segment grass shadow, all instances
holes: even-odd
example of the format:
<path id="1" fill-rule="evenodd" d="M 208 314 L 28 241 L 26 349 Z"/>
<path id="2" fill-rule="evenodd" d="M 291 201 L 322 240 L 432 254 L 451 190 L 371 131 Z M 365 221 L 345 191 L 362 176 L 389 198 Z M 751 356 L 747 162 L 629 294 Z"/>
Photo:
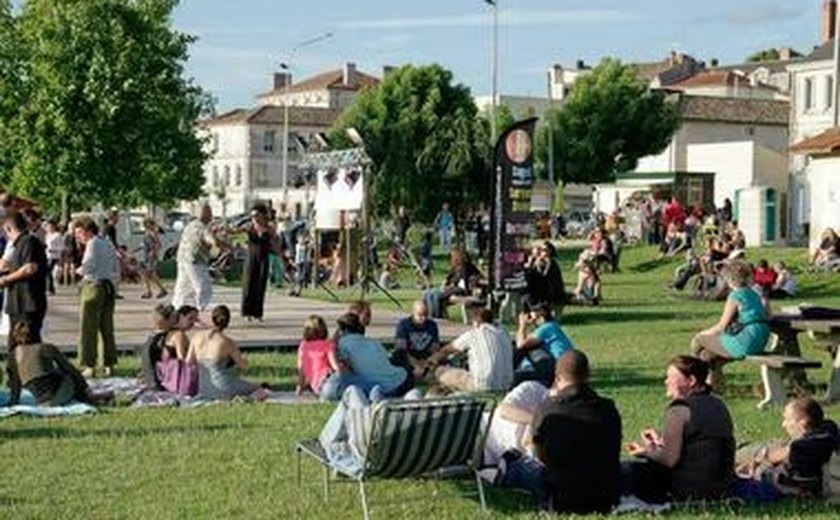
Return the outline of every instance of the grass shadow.
<path id="1" fill-rule="evenodd" d="M 592 370 L 591 378 L 593 387 L 597 389 L 615 389 L 629 387 L 648 387 L 661 385 L 664 375 L 659 374 L 645 373 L 630 367 L 613 367 L 596 368 Z"/>
<path id="2" fill-rule="evenodd" d="M 657 312 L 627 311 L 605 312 L 564 312 L 561 319 L 564 326 L 577 325 L 583 325 L 597 323 L 622 322 L 642 322 L 667 321 L 684 318 L 683 313 L 679 312 Z"/>
<path id="3" fill-rule="evenodd" d="M 160 435 L 206 433 L 213 433 L 231 430 L 248 430 L 257 428 L 257 424 L 213 424 L 211 425 L 189 425 L 165 427 L 116 429 L 79 429 L 47 427 L 28 428 L 17 430 L 8 430 L 0 432 L 0 439 L 6 440 L 31 439 L 54 439 L 100 437 L 134 437 L 138 438 L 155 435 Z"/>

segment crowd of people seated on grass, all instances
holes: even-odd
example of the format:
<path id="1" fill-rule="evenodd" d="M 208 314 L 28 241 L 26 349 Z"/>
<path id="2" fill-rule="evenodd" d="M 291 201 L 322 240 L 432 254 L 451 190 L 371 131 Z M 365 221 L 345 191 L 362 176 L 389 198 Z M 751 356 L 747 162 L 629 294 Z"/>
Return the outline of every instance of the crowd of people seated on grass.
<path id="1" fill-rule="evenodd" d="M 248 368 L 247 358 L 240 350 L 235 340 L 225 332 L 230 323 L 231 315 L 229 308 L 222 304 L 212 310 L 210 328 L 189 334 L 198 320 L 198 308 L 187 305 L 177 309 L 170 305 L 159 305 L 154 312 L 155 331 L 140 349 L 141 372 L 140 377 L 146 389 L 154 391 L 161 391 L 208 400 L 224 400 L 240 397 L 261 400 L 267 398 L 266 385 L 258 385 L 242 379 L 239 374 Z"/>

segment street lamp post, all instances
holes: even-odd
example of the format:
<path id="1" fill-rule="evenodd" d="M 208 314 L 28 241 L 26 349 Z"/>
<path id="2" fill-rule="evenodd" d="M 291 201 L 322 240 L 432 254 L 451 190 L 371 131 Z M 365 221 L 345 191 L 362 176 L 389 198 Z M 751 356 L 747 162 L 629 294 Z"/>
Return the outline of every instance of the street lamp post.
<path id="1" fill-rule="evenodd" d="M 288 212 L 288 159 L 289 137 L 289 107 L 291 88 L 291 77 L 287 76 L 284 88 L 283 135 L 282 168 L 283 202 Z M 280 63 L 280 67 L 290 75 L 293 68 L 295 56 L 301 49 L 333 37 L 333 33 L 329 32 L 303 41 L 294 46 L 289 53 L 288 60 L 284 63 Z"/>
<path id="2" fill-rule="evenodd" d="M 491 105 L 490 110 L 491 140 L 492 145 L 494 148 L 497 138 L 496 117 L 497 99 L 498 67 L 498 0 L 483 0 L 491 7 L 492 13 L 492 58 L 491 67 Z"/>

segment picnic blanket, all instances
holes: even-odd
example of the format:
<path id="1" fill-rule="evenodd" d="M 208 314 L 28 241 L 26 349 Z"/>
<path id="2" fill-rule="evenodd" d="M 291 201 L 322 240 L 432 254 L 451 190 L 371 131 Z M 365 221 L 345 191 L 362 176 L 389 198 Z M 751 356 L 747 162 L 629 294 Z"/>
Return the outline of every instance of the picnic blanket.
<path id="1" fill-rule="evenodd" d="M 178 407 L 189 408 L 234 402 L 249 402 L 249 398 L 236 398 L 231 401 L 227 400 L 211 400 L 194 397 L 182 396 L 174 393 L 162 391 L 143 391 L 135 397 L 131 407 Z M 311 394 L 307 394 L 299 396 L 294 392 L 284 391 L 269 391 L 267 399 L 261 402 L 273 404 L 296 405 L 318 403 L 318 397 Z"/>
<path id="2" fill-rule="evenodd" d="M 93 379 L 88 381 L 92 391 L 96 393 L 112 393 L 116 396 L 121 396 L 125 399 L 131 401 L 131 406 L 136 408 L 147 407 L 196 407 L 231 402 L 222 400 L 211 400 L 194 397 L 182 396 L 175 393 L 164 391 L 155 391 L 146 389 L 142 381 L 134 378 L 113 378 Z M 309 404 L 318 402 L 318 397 L 311 394 L 298 396 L 292 391 L 268 391 L 268 398 L 262 402 L 290 405 Z M 247 402 L 248 398 L 236 398 L 234 402 Z"/>
<path id="3" fill-rule="evenodd" d="M 16 415 L 25 415 L 41 417 L 50 417 L 80 415 L 97 412 L 96 407 L 86 403 L 73 402 L 63 406 L 42 406 L 37 404 L 35 398 L 31 393 L 24 389 L 21 393 L 19 404 L 12 406 L 8 406 L 11 397 L 7 391 L 0 391 L 0 418 L 4 418 Z"/>

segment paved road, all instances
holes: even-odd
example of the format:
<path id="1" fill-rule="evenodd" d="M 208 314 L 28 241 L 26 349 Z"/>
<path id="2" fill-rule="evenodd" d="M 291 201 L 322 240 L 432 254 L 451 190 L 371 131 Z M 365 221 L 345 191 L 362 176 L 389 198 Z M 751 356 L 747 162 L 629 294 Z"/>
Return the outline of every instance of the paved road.
<path id="1" fill-rule="evenodd" d="M 266 315 L 263 323 L 250 323 L 238 316 L 241 294 L 240 289 L 216 286 L 213 304 L 227 304 L 235 315 L 229 334 L 239 341 L 243 349 L 270 348 L 285 348 L 296 346 L 299 341 L 305 319 L 313 313 L 323 316 L 332 332 L 337 317 L 344 312 L 346 305 L 298 298 L 291 298 L 277 291 L 270 291 L 266 298 Z M 136 346 L 143 343 L 152 330 L 152 309 L 160 302 L 153 300 L 144 300 L 139 297 L 141 290 L 139 286 L 129 285 L 119 288 L 125 299 L 118 300 L 115 318 L 116 340 L 120 351 L 133 350 Z M 50 298 L 48 315 L 46 320 L 44 338 L 67 352 L 75 352 L 79 328 L 78 319 L 78 295 L 74 288 L 58 287 L 58 294 Z M 396 321 L 405 316 L 404 312 L 393 309 L 377 308 L 373 314 L 373 321 L 367 335 L 383 340 L 392 340 Z M 451 322 L 441 322 L 441 333 L 444 338 L 453 338 L 466 329 L 464 325 Z M 3 338 L 0 352 L 6 352 L 6 342 Z M 209 311 L 203 318 L 209 324 Z"/>

